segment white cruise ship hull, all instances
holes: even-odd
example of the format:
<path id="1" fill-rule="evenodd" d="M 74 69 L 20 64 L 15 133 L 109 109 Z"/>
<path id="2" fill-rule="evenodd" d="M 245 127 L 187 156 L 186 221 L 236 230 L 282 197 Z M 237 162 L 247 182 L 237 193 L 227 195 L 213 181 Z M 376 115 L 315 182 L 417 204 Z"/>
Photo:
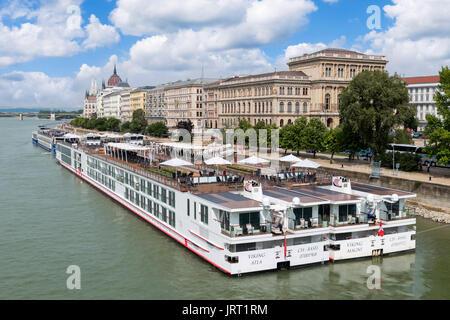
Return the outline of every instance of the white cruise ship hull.
<path id="1" fill-rule="evenodd" d="M 336 232 L 342 232 L 343 228 L 329 227 L 298 231 L 285 236 L 269 234 L 235 238 L 231 238 L 222 234 L 219 229 L 211 227 L 207 229 L 198 221 L 192 221 L 192 214 L 188 217 L 186 203 L 187 199 L 196 196 L 187 192 L 183 192 L 154 181 L 152 183 L 175 193 L 176 203 L 172 209 L 175 213 L 175 227 L 143 209 L 137 204 L 123 196 L 126 185 L 116 179 L 114 191 L 88 175 L 87 154 L 80 150 L 70 148 L 70 159 L 63 160 L 64 155 L 57 148 L 56 155 L 57 161 L 65 168 L 121 204 L 140 217 L 194 253 L 225 273 L 232 275 L 238 275 L 247 273 L 297 267 L 334 261 L 367 257 L 384 254 L 396 253 L 415 249 L 414 231 L 371 238 L 352 239 L 337 241 L 331 239 L 330 235 Z M 278 241 L 280 245 L 272 248 L 238 252 L 229 250 L 230 246 L 242 243 L 254 242 L 258 244 L 267 241 Z M 312 236 L 319 237 L 319 241 L 302 244 L 295 244 L 296 239 Z M 348 227 L 357 230 L 366 230 L 375 228 L 368 225 L 360 225 L 356 227 Z M 232 256 L 238 263 L 231 262 L 226 258 Z M 405 224 L 414 224 L 416 219 L 411 219 Z M 151 199 L 161 205 L 166 205 L 157 200 Z M 131 169 L 128 173 L 136 175 Z M 144 192 L 140 196 L 147 196 Z"/>

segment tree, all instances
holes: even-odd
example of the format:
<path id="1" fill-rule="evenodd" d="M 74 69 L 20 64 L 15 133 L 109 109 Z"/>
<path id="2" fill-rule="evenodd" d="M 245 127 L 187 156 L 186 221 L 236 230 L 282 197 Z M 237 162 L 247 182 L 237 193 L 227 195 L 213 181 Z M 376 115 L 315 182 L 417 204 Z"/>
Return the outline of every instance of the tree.
<path id="1" fill-rule="evenodd" d="M 317 152 L 324 150 L 326 146 L 325 141 L 328 134 L 328 130 L 323 122 L 317 118 L 313 118 L 309 122 L 304 129 L 301 137 L 302 145 L 306 150 L 311 150 L 315 158 Z"/>
<path id="2" fill-rule="evenodd" d="M 190 119 L 187 121 L 182 121 L 178 122 L 176 128 L 180 129 L 184 129 L 187 130 L 191 134 L 194 127 L 194 126 Z"/>
<path id="3" fill-rule="evenodd" d="M 345 143 L 344 134 L 343 130 L 341 126 L 339 126 L 329 131 L 325 139 L 325 145 L 328 151 L 331 152 L 331 159 L 333 159 L 335 153 L 341 152 L 345 150 Z"/>
<path id="4" fill-rule="evenodd" d="M 284 149 L 285 153 L 289 150 L 294 150 L 294 140 L 293 138 L 295 134 L 294 133 L 294 125 L 292 124 L 287 124 L 280 129 L 280 147 Z"/>
<path id="5" fill-rule="evenodd" d="M 120 120 L 119 120 L 115 118 L 109 118 L 106 122 L 106 128 L 107 130 L 116 132 L 120 131 Z"/>
<path id="6" fill-rule="evenodd" d="M 120 130 L 122 132 L 129 132 L 130 130 L 131 122 L 129 121 L 125 121 L 127 122 L 122 123 Z"/>
<path id="7" fill-rule="evenodd" d="M 130 126 L 130 128 L 131 132 L 136 133 L 140 133 L 144 131 L 145 131 L 147 125 L 147 121 L 145 113 L 143 109 L 138 109 L 133 112 L 132 119 Z"/>
<path id="8" fill-rule="evenodd" d="M 252 128 L 252 126 L 250 122 L 248 120 L 244 119 L 240 121 L 238 127 L 238 128 L 242 129 L 245 133 L 248 129 Z"/>
<path id="9" fill-rule="evenodd" d="M 395 132 L 394 139 L 393 137 L 393 142 L 397 144 L 414 144 L 414 142 L 410 132 L 407 131 L 409 130 L 403 129 L 396 129 Z"/>
<path id="10" fill-rule="evenodd" d="M 305 149 L 303 143 L 304 142 L 302 138 L 304 134 L 304 130 L 305 130 L 308 123 L 307 119 L 305 116 L 301 116 L 303 117 L 298 118 L 294 121 L 291 138 L 292 139 L 293 149 L 291 150 L 297 151 L 297 156 L 301 150 Z"/>
<path id="11" fill-rule="evenodd" d="M 363 71 L 354 78 L 348 87 L 344 89 L 341 95 L 340 111 L 340 115 L 344 131 L 352 140 L 347 143 L 360 150 L 363 149 L 371 148 L 375 155 L 384 153 L 389 142 L 389 133 L 400 126 L 407 126 L 413 124 L 416 112 L 416 107 L 409 104 L 409 95 L 404 81 L 398 75 L 389 76 L 387 72 L 381 71 Z"/>
<path id="12" fill-rule="evenodd" d="M 439 164 L 446 165 L 450 165 L 450 70 L 448 66 L 442 68 L 439 74 L 440 76 L 440 83 L 434 98 L 436 102 L 436 106 L 439 114 L 442 118 L 442 120 L 436 117 L 437 116 L 427 115 L 426 118 L 428 123 L 424 134 L 429 137 L 427 148 L 424 151 L 431 156 L 435 156 Z"/>
<path id="13" fill-rule="evenodd" d="M 168 133 L 168 129 L 166 125 L 162 122 L 156 122 L 151 124 L 150 124 L 147 129 L 148 134 L 152 136 L 159 137 L 160 137 Z"/>

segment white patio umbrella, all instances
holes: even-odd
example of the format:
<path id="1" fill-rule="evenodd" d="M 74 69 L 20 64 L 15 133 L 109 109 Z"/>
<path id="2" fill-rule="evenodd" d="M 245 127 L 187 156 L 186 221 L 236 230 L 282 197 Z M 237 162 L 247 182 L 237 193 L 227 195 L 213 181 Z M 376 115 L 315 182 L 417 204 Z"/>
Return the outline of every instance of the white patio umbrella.
<path id="1" fill-rule="evenodd" d="M 306 159 L 304 160 L 302 160 L 292 165 L 292 167 L 307 168 L 316 169 L 320 167 L 321 167 L 321 165 L 313 161 Z"/>
<path id="2" fill-rule="evenodd" d="M 269 163 L 270 161 L 265 159 L 254 156 L 251 156 L 251 157 L 244 159 L 240 161 L 237 162 L 240 163 L 245 164 L 256 165 L 265 163 Z"/>
<path id="3" fill-rule="evenodd" d="M 231 163 L 231 162 L 227 160 L 220 157 L 215 157 L 207 160 L 205 160 L 205 164 L 210 165 L 230 165 Z"/>
<path id="4" fill-rule="evenodd" d="M 301 161 L 301 159 L 293 155 L 290 155 L 283 157 L 278 160 L 284 162 L 297 163 Z"/>
<path id="5" fill-rule="evenodd" d="M 177 158 L 173 158 L 173 159 L 160 163 L 160 165 L 175 167 L 186 166 L 193 166 L 193 164 L 187 161 Z"/>

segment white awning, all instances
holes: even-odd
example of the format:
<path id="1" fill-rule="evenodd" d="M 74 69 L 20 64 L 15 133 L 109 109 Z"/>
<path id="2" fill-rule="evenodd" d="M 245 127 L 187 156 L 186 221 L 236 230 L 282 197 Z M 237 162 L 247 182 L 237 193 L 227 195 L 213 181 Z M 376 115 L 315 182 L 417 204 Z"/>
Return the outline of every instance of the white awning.
<path id="1" fill-rule="evenodd" d="M 269 163 L 270 161 L 265 159 L 254 156 L 251 156 L 251 157 L 244 159 L 240 161 L 238 161 L 238 163 L 254 165 L 256 165 L 264 163 Z"/>
<path id="2" fill-rule="evenodd" d="M 193 164 L 187 161 L 177 158 L 173 158 L 173 159 L 166 161 L 162 163 L 159 164 L 161 165 L 174 167 L 189 166 L 193 166 Z"/>
<path id="3" fill-rule="evenodd" d="M 308 168 L 316 169 L 320 167 L 321 167 L 321 165 L 313 161 L 306 159 L 296 163 L 291 167 Z"/>
<path id="4" fill-rule="evenodd" d="M 231 164 L 231 162 L 227 160 L 220 157 L 216 157 L 209 159 L 205 161 L 205 164 L 210 165 L 227 165 Z"/>
<path id="5" fill-rule="evenodd" d="M 301 161 L 302 160 L 297 157 L 293 155 L 290 155 L 283 157 L 278 160 L 284 162 L 297 163 Z"/>
<path id="6" fill-rule="evenodd" d="M 109 143 L 105 145 L 108 147 L 110 147 L 127 151 L 145 151 L 150 150 L 150 148 L 137 145 L 133 144 L 125 143 Z"/>

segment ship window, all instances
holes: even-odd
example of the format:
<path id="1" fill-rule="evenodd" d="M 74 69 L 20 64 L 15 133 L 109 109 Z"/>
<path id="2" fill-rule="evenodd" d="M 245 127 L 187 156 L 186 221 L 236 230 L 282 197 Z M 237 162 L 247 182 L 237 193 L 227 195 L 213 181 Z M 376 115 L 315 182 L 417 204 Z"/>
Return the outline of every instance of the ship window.
<path id="1" fill-rule="evenodd" d="M 136 193 L 136 195 L 135 204 L 139 205 L 140 203 L 140 197 L 138 193 Z"/>
<path id="2" fill-rule="evenodd" d="M 190 199 L 187 199 L 187 216 L 190 216 Z"/>
<path id="3" fill-rule="evenodd" d="M 196 220 L 197 209 L 197 205 L 195 201 L 194 203 L 194 220 Z"/>
<path id="4" fill-rule="evenodd" d="M 154 209 L 154 215 L 159 218 L 159 205 L 155 202 L 153 203 L 154 207 L 153 207 Z"/>
<path id="5" fill-rule="evenodd" d="M 223 230 L 230 231 L 230 213 L 222 210 L 219 210 L 219 218 L 221 225 L 221 227 Z"/>
<path id="6" fill-rule="evenodd" d="M 167 190 L 165 188 L 161 188 L 161 201 L 164 203 L 166 203 L 167 199 Z"/>
<path id="7" fill-rule="evenodd" d="M 340 205 L 339 208 L 339 222 L 347 222 L 350 215 L 351 216 L 356 217 L 356 206 L 355 204 L 352 204 L 348 205 Z"/>
<path id="8" fill-rule="evenodd" d="M 147 188 L 146 193 L 151 196 L 152 194 L 152 186 L 151 182 L 147 182 Z"/>
<path id="9" fill-rule="evenodd" d="M 149 199 L 147 199 L 147 211 L 150 213 L 152 213 L 152 201 Z"/>
<path id="10" fill-rule="evenodd" d="M 153 185 L 153 196 L 155 199 L 159 199 L 159 186 L 155 185 Z"/>
<path id="11" fill-rule="evenodd" d="M 175 212 L 173 211 L 169 211 L 169 225 L 172 225 L 170 226 L 175 227 Z"/>
<path id="12" fill-rule="evenodd" d="M 175 192 L 171 191 L 169 191 L 169 205 L 175 208 Z"/>
<path id="13" fill-rule="evenodd" d="M 292 239 L 294 240 L 294 245 L 298 245 L 311 243 L 312 241 L 312 240 L 311 236 L 307 236 L 309 237 L 301 237 Z"/>
<path id="14" fill-rule="evenodd" d="M 208 224 L 208 207 L 204 205 L 201 205 L 201 209 L 200 213 L 201 217 L 201 221 L 206 224 Z"/>
<path id="15" fill-rule="evenodd" d="M 239 224 L 243 229 L 247 224 L 251 224 L 255 229 L 259 230 L 260 228 L 260 213 L 258 212 L 252 212 L 248 213 L 243 213 L 239 214 Z"/>
<path id="16" fill-rule="evenodd" d="M 337 233 L 339 234 L 335 234 L 331 235 L 332 240 L 339 241 L 344 240 L 348 240 L 352 238 L 352 233 Z"/>
<path id="17" fill-rule="evenodd" d="M 236 244 L 236 252 L 240 252 L 251 251 L 256 250 L 256 243 L 252 243 Z"/>
<path id="18" fill-rule="evenodd" d="M 129 199 L 129 189 L 127 188 L 125 188 L 125 198 L 128 199 Z"/>
<path id="19" fill-rule="evenodd" d="M 295 224 L 296 226 L 300 225 L 300 219 L 309 220 L 312 218 L 312 207 L 307 207 L 309 208 L 294 208 L 295 220 Z"/>
<path id="20" fill-rule="evenodd" d="M 167 222 L 167 209 L 164 207 L 162 207 L 161 210 L 161 219 L 165 222 Z"/>

